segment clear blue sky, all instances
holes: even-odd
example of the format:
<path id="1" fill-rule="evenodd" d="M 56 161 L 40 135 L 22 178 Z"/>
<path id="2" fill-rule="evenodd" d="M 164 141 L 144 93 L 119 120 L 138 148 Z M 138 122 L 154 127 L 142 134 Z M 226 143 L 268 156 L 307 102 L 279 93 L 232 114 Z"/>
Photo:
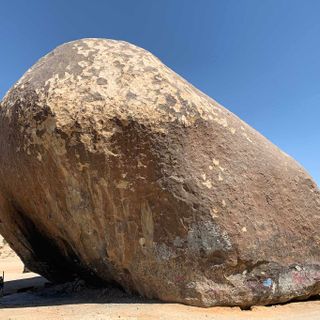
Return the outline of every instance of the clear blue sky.
<path id="1" fill-rule="evenodd" d="M 84 37 L 99 37 L 125 40 L 140 46 L 152 52 L 166 64 L 196 86 L 232 111 L 301 163 L 320 185 L 320 134 L 319 130 L 320 112 L 320 1 L 316 0 L 111 0 L 57 0 L 53 1 L 37 0 L 11 0 L 1 2 L 0 19 L 0 98 L 22 74 L 42 56 L 61 43 Z"/>

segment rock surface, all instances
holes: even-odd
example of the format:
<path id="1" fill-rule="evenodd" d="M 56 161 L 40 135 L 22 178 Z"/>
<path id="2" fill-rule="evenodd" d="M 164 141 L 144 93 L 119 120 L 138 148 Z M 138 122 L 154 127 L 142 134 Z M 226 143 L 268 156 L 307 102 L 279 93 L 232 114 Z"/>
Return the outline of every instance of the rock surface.
<path id="1" fill-rule="evenodd" d="M 137 292 L 146 297 L 201 306 L 226 305 L 245 306 L 283 302 L 296 298 L 304 298 L 320 292 L 320 195 L 316 185 L 299 164 L 230 112 L 186 82 L 147 51 L 125 42 L 101 39 L 84 39 L 62 45 L 37 62 L 4 97 L 0 110 L 0 231 L 19 255 L 29 269 L 57 282 L 79 277 L 95 283 L 117 282 L 128 291 Z"/>

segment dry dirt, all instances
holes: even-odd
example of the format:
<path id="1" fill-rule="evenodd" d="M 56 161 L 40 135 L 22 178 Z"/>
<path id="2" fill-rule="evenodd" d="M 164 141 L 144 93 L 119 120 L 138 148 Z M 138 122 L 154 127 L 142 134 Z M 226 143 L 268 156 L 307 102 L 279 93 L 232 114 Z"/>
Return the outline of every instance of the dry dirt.
<path id="1" fill-rule="evenodd" d="M 205 319 L 224 320 L 243 319 L 278 320 L 283 319 L 298 320 L 320 320 L 320 300 L 291 303 L 279 306 L 263 307 L 255 307 L 251 310 L 245 311 L 235 308 L 199 308 L 176 304 L 145 300 L 141 298 L 130 296 L 115 288 L 102 290 L 92 289 L 85 289 L 78 283 L 55 286 L 46 285 L 47 280 L 33 273 L 22 273 L 23 265 L 17 256 L 6 247 L 1 247 L 0 252 L 0 271 L 5 271 L 5 295 L 0 300 L 0 320 L 72 320 L 133 319 L 155 319 L 200 320 Z M 24 292 L 30 287 L 34 288 Z"/>

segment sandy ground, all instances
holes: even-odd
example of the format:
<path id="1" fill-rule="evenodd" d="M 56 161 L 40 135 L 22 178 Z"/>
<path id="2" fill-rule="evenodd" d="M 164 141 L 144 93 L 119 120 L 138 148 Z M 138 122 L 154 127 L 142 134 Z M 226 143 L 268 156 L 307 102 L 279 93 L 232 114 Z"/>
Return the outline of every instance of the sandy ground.
<path id="1" fill-rule="evenodd" d="M 102 290 L 92 289 L 82 289 L 81 284 L 72 284 L 56 286 L 52 286 L 43 278 L 33 273 L 22 273 L 23 266 L 18 257 L 11 253 L 2 254 L 0 256 L 0 272 L 5 271 L 5 294 L 0 300 L 0 320 L 84 320 L 91 319 L 95 320 L 114 319 L 141 319 L 200 320 L 204 319 L 225 320 L 243 319 L 248 320 L 254 319 L 267 320 L 320 320 L 320 300 L 295 303 L 289 303 L 284 305 L 268 307 L 255 307 L 249 311 L 243 311 L 238 308 L 199 308 L 176 304 L 163 303 L 130 296 L 118 289 L 112 288 Z"/>

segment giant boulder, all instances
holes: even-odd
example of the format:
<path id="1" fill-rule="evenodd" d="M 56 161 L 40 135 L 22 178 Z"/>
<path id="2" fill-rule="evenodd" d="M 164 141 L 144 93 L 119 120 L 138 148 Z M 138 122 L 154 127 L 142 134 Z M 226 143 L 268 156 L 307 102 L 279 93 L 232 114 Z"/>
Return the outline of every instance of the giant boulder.
<path id="1" fill-rule="evenodd" d="M 38 61 L 7 94 L 1 103 L 0 118 L 0 231 L 19 255 L 28 268 L 58 283 L 78 277 L 97 284 L 117 283 L 127 290 L 147 297 L 201 306 L 266 304 L 284 302 L 294 298 L 305 298 L 320 292 L 320 196 L 316 185 L 300 165 L 240 119 L 181 78 L 147 51 L 125 42 L 101 39 L 84 39 L 62 45 Z"/>

